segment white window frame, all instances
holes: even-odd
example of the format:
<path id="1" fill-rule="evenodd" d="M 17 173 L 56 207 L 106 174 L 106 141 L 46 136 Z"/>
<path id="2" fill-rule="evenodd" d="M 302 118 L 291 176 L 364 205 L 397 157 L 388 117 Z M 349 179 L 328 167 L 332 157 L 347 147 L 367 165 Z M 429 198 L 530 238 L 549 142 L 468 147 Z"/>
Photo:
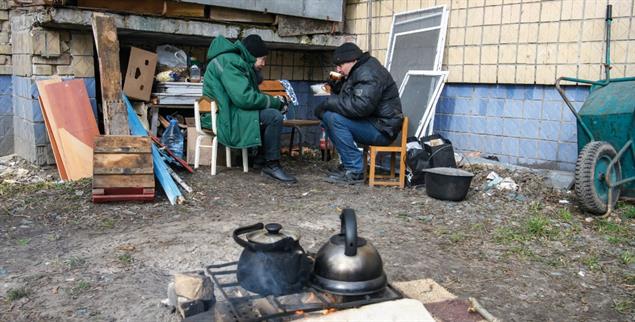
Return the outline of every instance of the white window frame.
<path id="1" fill-rule="evenodd" d="M 424 136 L 433 134 L 434 116 L 436 112 L 436 107 L 441 93 L 447 80 L 448 72 L 446 71 L 436 71 L 414 70 L 407 71 L 407 73 L 399 89 L 399 97 L 401 98 L 411 75 L 418 76 L 422 76 L 439 77 L 439 80 L 434 89 L 426 107 L 423 115 L 416 130 L 415 135 L 418 139 Z"/>

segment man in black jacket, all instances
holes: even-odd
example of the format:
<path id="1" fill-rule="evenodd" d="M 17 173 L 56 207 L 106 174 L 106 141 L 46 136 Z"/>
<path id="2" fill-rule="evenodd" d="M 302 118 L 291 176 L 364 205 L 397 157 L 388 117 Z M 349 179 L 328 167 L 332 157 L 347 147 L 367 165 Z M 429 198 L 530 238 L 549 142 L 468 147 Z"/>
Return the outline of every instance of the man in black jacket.
<path id="1" fill-rule="evenodd" d="M 368 53 L 362 53 L 359 47 L 352 43 L 346 43 L 335 49 L 333 59 L 339 73 L 345 76 L 341 82 L 332 85 L 333 93 L 328 99 L 316 108 L 315 115 L 322 120 L 323 125 L 340 156 L 343 168 L 327 177 L 328 182 L 354 184 L 363 182 L 363 159 L 362 153 L 358 148 L 357 144 L 370 145 L 389 145 L 395 140 L 401 129 L 403 117 L 398 89 L 389 72 L 383 67 L 379 61 Z"/>

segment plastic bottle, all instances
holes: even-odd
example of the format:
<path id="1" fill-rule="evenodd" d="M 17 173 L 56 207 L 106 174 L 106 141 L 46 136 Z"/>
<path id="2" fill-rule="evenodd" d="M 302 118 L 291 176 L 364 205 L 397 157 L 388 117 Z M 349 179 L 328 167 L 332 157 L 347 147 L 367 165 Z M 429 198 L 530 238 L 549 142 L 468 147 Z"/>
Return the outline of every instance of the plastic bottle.
<path id="1" fill-rule="evenodd" d="M 164 145 L 178 157 L 183 159 L 183 152 L 184 138 L 179 128 L 178 123 L 176 119 L 172 118 L 169 125 L 163 134 L 161 141 Z"/>
<path id="2" fill-rule="evenodd" d="M 191 57 L 190 76 L 190 82 L 197 83 L 201 82 L 201 76 L 200 69 L 198 65 L 198 62 L 195 57 Z"/>

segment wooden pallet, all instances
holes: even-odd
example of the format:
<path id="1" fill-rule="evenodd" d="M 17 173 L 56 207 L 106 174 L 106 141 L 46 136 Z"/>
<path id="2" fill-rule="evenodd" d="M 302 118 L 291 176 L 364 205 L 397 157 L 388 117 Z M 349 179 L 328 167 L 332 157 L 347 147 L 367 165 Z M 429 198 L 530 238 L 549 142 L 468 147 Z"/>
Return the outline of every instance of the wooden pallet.
<path id="1" fill-rule="evenodd" d="M 93 160 L 93 174 L 92 197 L 93 202 L 124 201 L 150 201 L 155 199 L 155 187 L 153 161 L 151 150 L 152 143 L 150 137 L 134 136 L 97 136 L 95 140 Z"/>

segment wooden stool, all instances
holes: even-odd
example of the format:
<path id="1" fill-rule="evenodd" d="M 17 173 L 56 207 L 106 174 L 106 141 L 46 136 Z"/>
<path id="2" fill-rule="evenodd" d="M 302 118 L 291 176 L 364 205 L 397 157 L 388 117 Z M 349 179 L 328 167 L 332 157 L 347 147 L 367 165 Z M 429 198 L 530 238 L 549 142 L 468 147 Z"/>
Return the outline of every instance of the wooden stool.
<path id="1" fill-rule="evenodd" d="M 364 175 L 366 180 L 367 169 L 369 169 L 368 174 L 368 178 L 369 186 L 381 185 L 386 186 L 398 186 L 401 188 L 405 188 L 405 173 L 406 169 L 405 165 L 406 155 L 406 149 L 408 126 L 408 117 L 404 117 L 402 126 L 401 137 L 401 141 L 399 146 L 365 146 L 363 155 L 364 169 Z M 391 152 L 390 175 L 376 175 L 376 157 L 378 152 Z M 398 152 L 400 156 L 398 181 L 395 181 L 396 178 L 395 173 L 396 155 Z M 368 153 L 370 153 L 370 168 L 367 159 Z M 387 179 L 385 180 L 376 180 L 378 179 Z"/>

